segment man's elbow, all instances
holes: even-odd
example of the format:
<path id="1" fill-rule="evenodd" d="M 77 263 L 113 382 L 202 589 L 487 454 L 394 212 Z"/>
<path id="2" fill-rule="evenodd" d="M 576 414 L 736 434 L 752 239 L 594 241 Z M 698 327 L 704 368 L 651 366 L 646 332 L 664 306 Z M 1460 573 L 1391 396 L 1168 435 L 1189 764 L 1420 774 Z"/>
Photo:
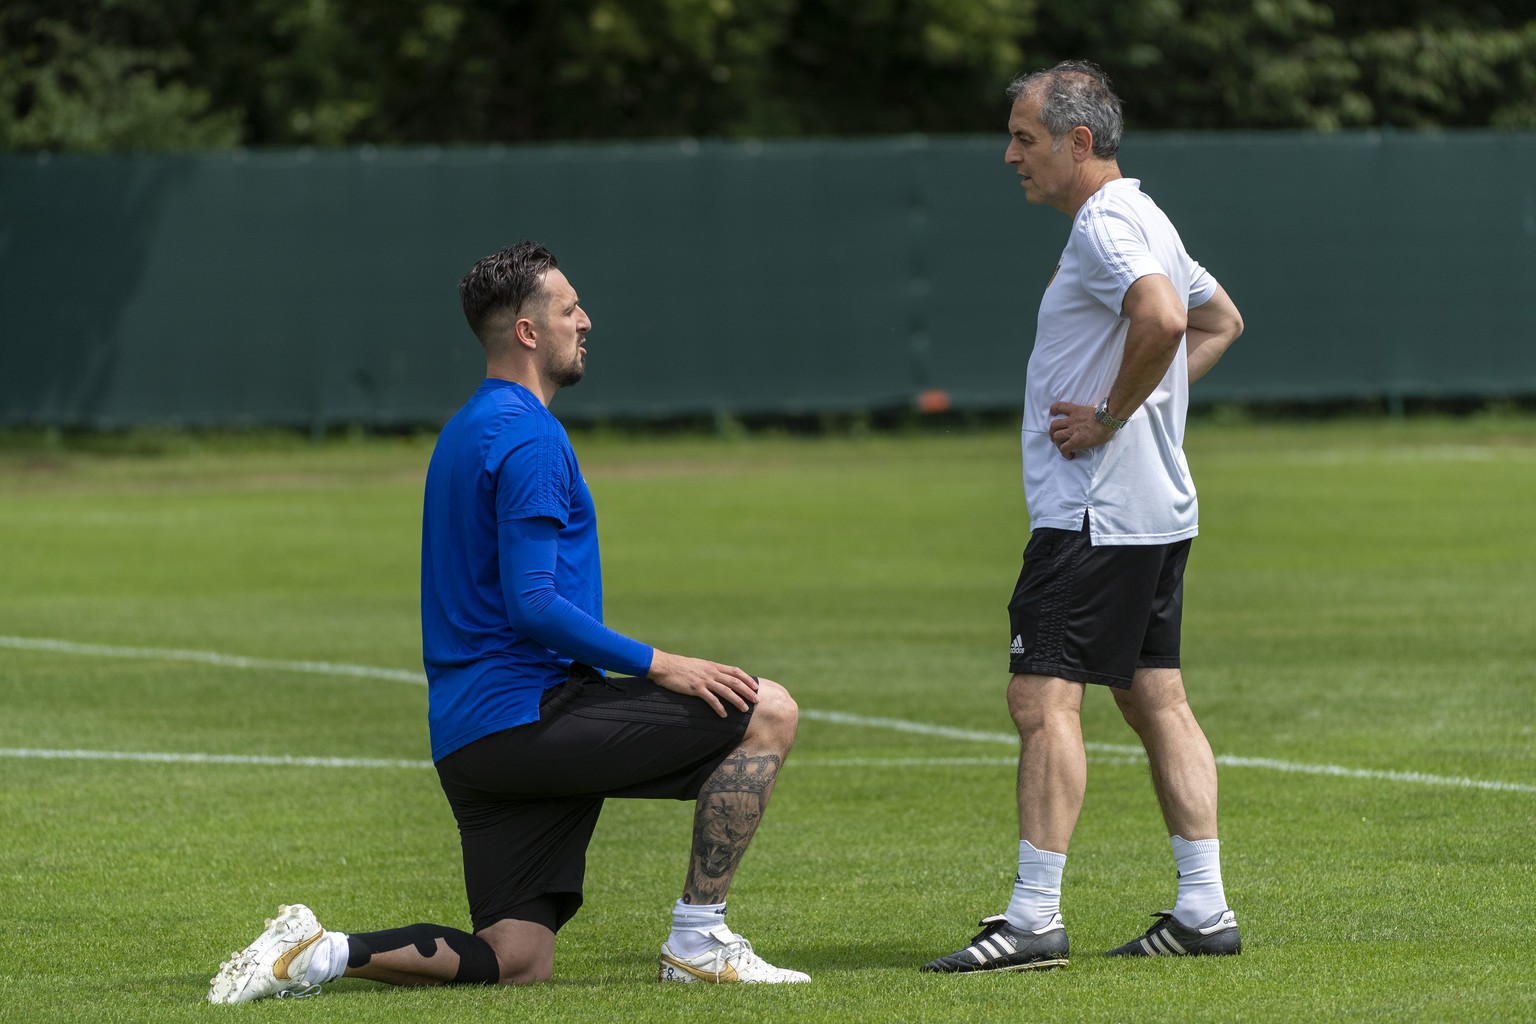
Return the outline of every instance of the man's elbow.
<path id="1" fill-rule="evenodd" d="M 1230 317 L 1228 328 L 1229 343 L 1234 342 L 1243 334 L 1245 326 L 1244 321 L 1239 311 L 1233 306 Z"/>
<path id="2" fill-rule="evenodd" d="M 1156 325 L 1157 336 L 1165 340 L 1164 348 L 1175 349 L 1183 341 L 1189 326 L 1187 317 L 1182 311 L 1168 310 L 1163 312 L 1159 315 Z"/>
<path id="3" fill-rule="evenodd" d="M 546 633 L 555 616 L 552 607 L 555 594 L 552 588 L 541 588 L 532 590 L 513 593 L 508 601 L 507 614 L 509 625 L 520 634 L 538 639 Z"/>

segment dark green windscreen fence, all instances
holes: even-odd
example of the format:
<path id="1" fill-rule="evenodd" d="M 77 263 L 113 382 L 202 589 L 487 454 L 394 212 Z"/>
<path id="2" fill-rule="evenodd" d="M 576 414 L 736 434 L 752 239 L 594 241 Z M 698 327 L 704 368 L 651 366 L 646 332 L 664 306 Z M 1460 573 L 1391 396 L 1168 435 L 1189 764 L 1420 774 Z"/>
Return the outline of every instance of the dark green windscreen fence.
<path id="1" fill-rule="evenodd" d="M 1038 301 L 1070 226 L 1059 211 L 1028 206 L 1003 158 L 1003 136 L 834 142 L 694 143 L 82 158 L 0 156 L 0 425 L 437 424 L 478 383 L 484 363 L 457 307 L 456 281 L 477 257 L 525 237 L 554 249 L 593 319 L 587 380 L 560 395 L 555 410 L 570 419 L 712 413 L 811 412 L 900 407 L 941 391 L 959 408 L 1005 408 L 1018 404 Z M 1188 249 L 1224 283 L 1247 317 L 1248 334 L 1195 394 L 1209 400 L 1536 394 L 1536 135 L 1130 135 L 1120 162 L 1179 224 Z"/>

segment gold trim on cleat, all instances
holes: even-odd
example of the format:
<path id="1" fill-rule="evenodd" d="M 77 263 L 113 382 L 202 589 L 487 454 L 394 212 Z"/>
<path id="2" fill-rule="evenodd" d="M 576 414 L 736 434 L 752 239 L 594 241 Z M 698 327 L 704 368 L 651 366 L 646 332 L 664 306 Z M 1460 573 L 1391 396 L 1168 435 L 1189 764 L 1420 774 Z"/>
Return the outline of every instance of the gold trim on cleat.
<path id="1" fill-rule="evenodd" d="M 735 983 L 739 981 L 739 977 L 734 966 L 727 962 L 719 973 L 705 971 L 668 955 L 664 955 L 662 959 L 665 963 L 678 968 L 700 980 L 713 983 Z"/>
<path id="2" fill-rule="evenodd" d="M 290 965 L 294 959 L 325 935 L 325 931 L 322 929 L 314 935 L 293 947 L 275 960 L 272 967 L 273 976 L 279 980 L 290 981 L 298 980 L 290 977 L 288 970 Z"/>

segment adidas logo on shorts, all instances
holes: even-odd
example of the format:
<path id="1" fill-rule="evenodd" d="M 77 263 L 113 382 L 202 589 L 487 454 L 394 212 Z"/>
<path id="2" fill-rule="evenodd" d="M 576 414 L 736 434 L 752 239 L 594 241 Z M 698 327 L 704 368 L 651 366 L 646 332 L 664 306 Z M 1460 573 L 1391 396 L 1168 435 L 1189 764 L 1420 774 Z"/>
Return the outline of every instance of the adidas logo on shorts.
<path id="1" fill-rule="evenodd" d="M 1026 650 L 1021 635 L 1015 635 L 1011 642 L 1010 653 L 1013 656 L 1021 656 L 1025 654 Z"/>

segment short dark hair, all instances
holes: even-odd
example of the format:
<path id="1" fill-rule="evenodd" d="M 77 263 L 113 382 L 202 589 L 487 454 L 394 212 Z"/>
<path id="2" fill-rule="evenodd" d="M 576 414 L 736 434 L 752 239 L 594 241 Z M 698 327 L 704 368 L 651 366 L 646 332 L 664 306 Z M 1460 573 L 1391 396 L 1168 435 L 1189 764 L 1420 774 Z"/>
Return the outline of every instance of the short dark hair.
<path id="1" fill-rule="evenodd" d="M 1006 91 L 1011 101 L 1039 89 L 1043 91 L 1040 120 L 1054 140 L 1059 140 L 1077 126 L 1087 127 L 1093 136 L 1093 154 L 1102 159 L 1113 159 L 1117 154 L 1123 126 L 1121 102 L 1105 72 L 1091 61 L 1063 61 L 1053 67 L 1016 77 Z"/>
<path id="2" fill-rule="evenodd" d="M 515 315 L 521 312 L 528 303 L 543 293 L 543 277 L 549 270 L 558 268 L 558 262 L 550 251 L 538 243 L 525 240 L 481 259 L 475 263 L 459 284 L 460 299 L 467 322 L 478 338 L 488 322 L 497 313 L 507 311 Z"/>

